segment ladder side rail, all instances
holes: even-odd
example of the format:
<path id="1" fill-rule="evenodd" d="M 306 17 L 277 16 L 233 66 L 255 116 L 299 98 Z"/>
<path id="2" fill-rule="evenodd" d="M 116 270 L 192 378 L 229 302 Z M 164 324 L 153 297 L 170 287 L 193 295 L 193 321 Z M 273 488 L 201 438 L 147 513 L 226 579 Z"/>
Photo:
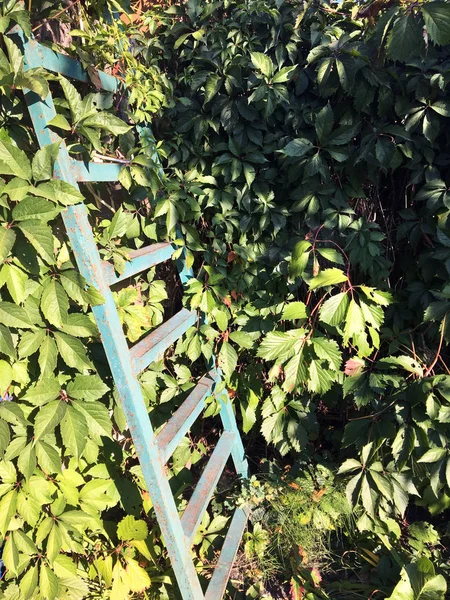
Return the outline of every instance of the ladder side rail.
<path id="1" fill-rule="evenodd" d="M 8 33 L 17 35 L 24 49 L 27 53 L 27 65 L 29 69 L 41 67 L 64 76 L 70 78 L 86 83 L 91 83 L 96 87 L 105 91 L 115 93 L 120 89 L 121 83 L 117 78 L 102 71 L 97 69 L 92 68 L 92 80 L 89 76 L 88 72 L 83 67 L 80 61 L 69 56 L 63 54 L 41 44 L 36 39 L 26 39 L 23 30 L 18 26 L 16 26 Z M 96 85 L 93 79 L 101 85 Z"/>
<path id="2" fill-rule="evenodd" d="M 112 294 L 103 277 L 102 263 L 89 222 L 87 210 L 83 203 L 67 208 L 62 215 L 77 263 L 81 274 L 89 284 L 94 285 L 104 297 L 105 304 L 92 307 L 94 315 L 121 400 L 146 483 L 151 496 L 165 542 L 184 600 L 203 600 L 203 595 L 196 570 L 192 560 L 175 502 L 159 451 L 147 411 L 140 385 L 132 370 L 129 350 Z M 50 94 L 43 103 L 37 95 L 29 90 L 25 90 L 25 96 L 36 133 L 41 147 L 61 139 L 48 128 L 47 123 L 57 114 Z M 58 157 L 55 163 L 55 172 L 58 177 L 78 188 L 77 182 L 70 168 L 70 161 L 66 145 L 62 140 Z M 27 47 L 25 43 L 25 59 L 27 60 Z"/>

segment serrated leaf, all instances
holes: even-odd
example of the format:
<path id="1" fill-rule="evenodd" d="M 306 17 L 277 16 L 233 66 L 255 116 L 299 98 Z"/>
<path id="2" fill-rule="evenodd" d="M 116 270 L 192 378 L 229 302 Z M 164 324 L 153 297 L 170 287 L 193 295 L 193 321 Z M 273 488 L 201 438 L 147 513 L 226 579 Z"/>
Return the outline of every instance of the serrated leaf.
<path id="1" fill-rule="evenodd" d="M 56 576 L 50 568 L 46 566 L 42 563 L 40 568 L 39 587 L 41 595 L 45 600 L 56 600 L 59 591 L 59 587 L 58 580 Z"/>
<path id="2" fill-rule="evenodd" d="M 54 371 L 56 367 L 57 361 L 57 347 L 55 342 L 53 338 L 48 334 L 43 341 L 41 347 L 40 347 L 38 363 L 41 371 L 41 377 L 45 377 L 51 375 Z"/>
<path id="3" fill-rule="evenodd" d="M 46 284 L 42 293 L 40 307 L 46 319 L 53 325 L 60 328 L 67 320 L 69 307 L 69 300 L 66 293 L 60 283 L 51 278 Z"/>
<path id="4" fill-rule="evenodd" d="M 84 344 L 77 339 L 73 337 L 59 332 L 55 332 L 55 338 L 58 350 L 67 365 L 82 372 L 87 369 L 93 369 L 93 365 L 87 356 Z"/>
<path id="5" fill-rule="evenodd" d="M 227 379 L 230 379 L 236 368 L 238 359 L 238 356 L 233 346 L 229 342 L 224 342 L 221 347 L 218 357 L 218 363 L 224 374 Z"/>
<path id="6" fill-rule="evenodd" d="M 63 332 L 76 337 L 97 337 L 99 334 L 97 327 L 88 316 L 78 313 L 68 314 L 67 319 L 60 328 Z"/>
<path id="7" fill-rule="evenodd" d="M 88 438 L 88 426 L 85 418 L 82 413 L 71 406 L 68 406 L 65 414 L 60 424 L 60 429 L 63 443 L 71 455 L 78 459 L 81 455 L 85 447 L 87 436 Z"/>
<path id="8" fill-rule="evenodd" d="M 450 44 L 450 7 L 447 2 L 427 2 L 420 7 L 424 19 L 428 34 L 433 43 L 444 46 L 445 45 Z"/>
<path id="9" fill-rule="evenodd" d="M 0 139 L 0 174 L 5 175 L 13 175 L 22 179 L 29 181 L 31 180 L 32 172 L 30 163 L 25 153 L 21 150 L 9 142 Z"/>
<path id="10" fill-rule="evenodd" d="M 309 281 L 309 289 L 313 290 L 328 286 L 334 285 L 348 281 L 347 275 L 339 269 L 335 268 L 330 268 L 319 272 L 316 276 Z"/>
<path id="11" fill-rule="evenodd" d="M 291 302 L 284 307 L 282 315 L 282 320 L 292 320 L 303 319 L 307 317 L 307 311 L 306 306 L 303 302 L 297 301 L 299 302 Z"/>
<path id="12" fill-rule="evenodd" d="M 48 474 L 52 474 L 56 473 L 58 474 L 62 473 L 61 458 L 58 453 L 58 450 L 49 444 L 43 441 L 36 442 L 36 452 L 37 458 L 39 465 L 44 472 Z"/>
<path id="13" fill-rule="evenodd" d="M 81 120 L 82 127 L 98 128 L 106 131 L 116 136 L 127 133 L 131 128 L 131 126 L 126 124 L 123 120 L 110 113 L 104 112 L 100 112 Z"/>
<path id="14" fill-rule="evenodd" d="M 315 353 L 319 359 L 323 359 L 328 361 L 331 370 L 338 371 L 340 370 L 342 362 L 342 354 L 336 341 L 331 339 L 327 339 L 323 337 L 315 336 L 311 338 L 311 342 L 314 348 Z"/>
<path id="15" fill-rule="evenodd" d="M 18 204 L 13 209 L 12 214 L 14 221 L 35 220 L 39 220 L 46 222 L 55 218 L 59 214 L 60 209 L 56 207 L 50 202 L 42 198 L 27 196 Z"/>
<path id="16" fill-rule="evenodd" d="M 313 144 L 308 140 L 304 138 L 299 138 L 294 140 L 289 143 L 283 148 L 281 152 L 285 155 L 289 157 L 301 158 L 309 152 L 313 148 Z"/>
<path id="17" fill-rule="evenodd" d="M 9 327 L 21 329 L 32 329 L 33 327 L 30 321 L 26 311 L 21 307 L 9 302 L 0 302 L 0 322 Z"/>
<path id="18" fill-rule="evenodd" d="M 33 444 L 29 443 L 20 454 L 17 462 L 17 466 L 19 470 L 24 476 L 27 481 L 33 474 L 35 470 L 36 466 L 36 452 Z"/>
<path id="19" fill-rule="evenodd" d="M 16 235 L 14 231 L 10 229 L 4 227 L 0 227 L 0 263 L 2 263 L 9 255 L 14 245 L 16 239 Z"/>
<path id="20" fill-rule="evenodd" d="M 22 334 L 18 348 L 18 354 L 20 358 L 28 357 L 38 351 L 46 335 L 45 329 L 40 329 L 36 331 L 27 331 Z"/>
<path id="21" fill-rule="evenodd" d="M 109 387 L 104 383 L 98 375 L 76 375 L 73 381 L 68 384 L 67 391 L 69 397 L 87 401 L 94 401 L 100 399 L 109 391 Z"/>
<path id="22" fill-rule="evenodd" d="M 403 62 L 417 55 L 423 43 L 423 39 L 420 21 L 414 16 L 412 12 L 400 13 L 391 30 L 388 36 L 386 46 L 387 53 L 390 58 Z"/>
<path id="23" fill-rule="evenodd" d="M 82 413 L 86 419 L 89 428 L 89 432 L 96 435 L 105 436 L 109 438 L 111 437 L 112 423 L 109 413 L 105 405 L 98 401 L 88 402 L 74 401 L 72 405 L 74 408 Z"/>
<path id="24" fill-rule="evenodd" d="M 33 159 L 32 164 L 32 169 L 33 179 L 37 182 L 52 179 L 54 168 L 54 164 L 58 155 L 61 141 L 49 144 L 38 150 Z"/>
<path id="25" fill-rule="evenodd" d="M 38 586 L 38 566 L 33 566 L 29 568 L 21 579 L 19 584 L 21 593 L 23 596 L 24 600 L 30 600 L 35 593 Z"/>
<path id="26" fill-rule="evenodd" d="M 35 419 L 34 430 L 34 441 L 36 442 L 55 429 L 56 426 L 60 423 L 66 412 L 67 405 L 62 400 L 56 400 L 50 402 L 39 409 Z"/>
<path id="27" fill-rule="evenodd" d="M 220 76 L 215 74 L 210 74 L 205 84 L 205 88 L 204 101 L 205 104 L 210 101 L 211 101 L 213 97 L 217 94 L 221 86 L 222 80 Z"/>
<path id="28" fill-rule="evenodd" d="M 331 132 L 333 127 L 334 119 L 333 111 L 329 102 L 326 106 L 321 109 L 317 115 L 315 122 L 315 127 L 317 136 L 320 143 L 326 145 L 328 140 L 327 138 Z"/>
<path id="29" fill-rule="evenodd" d="M 436 447 L 429 450 L 417 461 L 420 463 L 434 463 L 439 461 L 443 459 L 447 454 L 446 448 L 440 448 Z"/>
<path id="30" fill-rule="evenodd" d="M 81 96 L 73 84 L 67 79 L 60 75 L 60 83 L 69 106 L 73 121 L 76 122 L 81 118 L 82 112 L 82 100 Z"/>
<path id="31" fill-rule="evenodd" d="M 65 181 L 57 179 L 52 179 L 51 181 L 45 182 L 38 185 L 37 187 L 30 190 L 33 194 L 50 200 L 58 204 L 61 204 L 65 206 L 75 205 L 84 202 L 84 197 L 78 189 Z"/>
<path id="32" fill-rule="evenodd" d="M 293 251 L 291 262 L 289 266 L 289 273 L 292 278 L 301 277 L 305 270 L 309 259 L 311 246 L 310 242 L 305 240 L 301 240 L 295 244 Z"/>
<path id="33" fill-rule="evenodd" d="M 29 278 L 26 273 L 16 266 L 12 264 L 5 264 L 1 271 L 1 275 L 5 282 L 8 290 L 15 304 L 20 304 L 25 300 L 26 294 L 26 285 Z"/>
<path id="34" fill-rule="evenodd" d="M 3 496 L 0 501 L 0 535 L 4 538 L 7 531 L 8 531 L 12 517 L 16 514 L 16 510 L 18 494 L 16 490 L 12 490 Z"/>
<path id="35" fill-rule="evenodd" d="M 117 535 L 120 540 L 128 541 L 133 540 L 145 540 L 148 536 L 148 528 L 146 523 L 142 520 L 137 520 L 133 515 L 128 515 L 119 522 L 117 529 Z"/>
<path id="36" fill-rule="evenodd" d="M 270 58 L 265 54 L 258 52 L 251 52 L 250 54 L 252 63 L 254 67 L 261 71 L 261 72 L 265 77 L 270 78 L 273 73 L 273 64 Z"/>
<path id="37" fill-rule="evenodd" d="M 17 226 L 22 232 L 38 253 L 48 264 L 53 264 L 54 260 L 53 253 L 54 250 L 53 235 L 51 228 L 38 220 L 24 220 L 26 221 L 19 222 Z"/>

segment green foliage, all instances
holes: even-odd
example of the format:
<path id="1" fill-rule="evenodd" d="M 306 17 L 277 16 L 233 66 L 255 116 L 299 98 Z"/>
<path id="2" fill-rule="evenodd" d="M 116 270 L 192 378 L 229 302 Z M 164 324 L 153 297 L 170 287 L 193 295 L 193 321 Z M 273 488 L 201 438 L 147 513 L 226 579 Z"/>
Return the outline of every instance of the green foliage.
<path id="1" fill-rule="evenodd" d="M 112 94 L 90 92 L 40 70 L 24 71 L 20 49 L 4 35 L 0 55 L 1 118 L 0 135 L 0 355 L 0 451 L 0 528 L 7 571 L 2 584 L 6 598 L 124 598 L 149 592 L 163 599 L 172 594 L 168 566 L 123 415 L 111 383 L 89 308 L 103 299 L 79 277 L 62 231 L 60 212 L 85 198 L 102 256 L 123 273 L 128 252 L 151 240 L 173 239 L 196 273 L 185 292 L 185 304 L 207 315 L 178 342 L 173 353 L 144 373 L 141 382 L 152 418 L 161 425 L 190 390 L 199 372 L 196 361 L 217 359 L 250 445 L 261 435 L 273 453 L 308 466 L 273 496 L 267 520 L 261 519 L 245 537 L 245 554 L 261 567 L 277 541 L 277 554 L 294 598 L 369 598 L 375 589 L 391 599 L 445 598 L 448 555 L 437 543 L 448 535 L 441 523 L 409 522 L 420 509 L 437 516 L 450 508 L 449 275 L 450 256 L 449 135 L 450 8 L 447 2 L 342 4 L 337 8 L 327 2 L 189 2 L 136 14 L 128 26 L 105 22 L 102 4 L 81 6 L 68 51 L 91 67 L 104 67 L 123 78 L 131 92 L 128 106 Z M 44 98 L 50 86 L 57 99 L 57 115 L 50 126 L 65 138 L 71 154 L 82 160 L 121 160 L 125 198 L 107 187 L 86 185 L 82 193 L 52 177 L 58 145 L 37 152 L 20 90 L 29 88 Z M 132 343 L 161 322 L 166 311 L 179 301 L 153 271 L 118 288 L 115 297 L 126 336 Z M 206 514 L 195 543 L 199 568 L 209 566 L 227 523 L 218 500 L 214 512 Z M 190 468 L 206 453 L 205 445 L 185 440 L 175 454 L 169 470 L 178 491 L 193 482 Z M 131 126 L 151 117 L 168 180 L 162 182 L 147 133 L 138 141 Z M 346 556 L 348 547 L 357 556 L 351 567 L 339 566 L 342 582 L 320 586 L 320 572 L 332 569 L 334 551 Z M 1 7 L 0 32 L 17 23 L 29 32 L 28 14 L 12 1 Z M 217 398 L 209 398 L 205 417 L 214 417 L 219 409 Z M 247 597 L 268 597 L 268 591 L 251 584 Z M 318 555 L 318 565 L 307 562 L 310 555 Z M 283 571 L 271 562 L 270 573 Z"/>

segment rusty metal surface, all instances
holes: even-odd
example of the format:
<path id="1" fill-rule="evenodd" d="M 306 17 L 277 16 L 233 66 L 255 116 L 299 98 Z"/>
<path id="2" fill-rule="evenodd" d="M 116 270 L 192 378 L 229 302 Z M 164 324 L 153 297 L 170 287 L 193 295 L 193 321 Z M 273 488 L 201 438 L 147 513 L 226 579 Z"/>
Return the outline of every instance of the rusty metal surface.
<path id="1" fill-rule="evenodd" d="M 134 373 L 138 374 L 150 364 L 156 360 L 177 340 L 193 325 L 197 322 L 197 313 L 183 308 L 176 314 L 149 334 L 142 340 L 136 344 L 131 349 L 131 360 Z"/>
<path id="2" fill-rule="evenodd" d="M 222 598 L 246 520 L 245 512 L 236 510 L 218 564 L 205 597 L 189 550 L 192 538 L 213 493 L 221 473 L 231 452 L 238 473 L 243 477 L 248 477 L 247 463 L 232 407 L 226 392 L 220 394 L 221 416 L 225 431 L 219 441 L 181 520 L 167 478 L 165 463 L 203 408 L 205 399 L 221 380 L 221 372 L 215 368 L 198 382 L 197 386 L 159 434 L 155 436 L 147 411 L 137 375 L 140 371 L 157 358 L 189 328 L 197 322 L 197 313 L 183 309 L 130 350 L 124 335 L 110 286 L 171 257 L 176 247 L 171 244 L 157 244 L 132 252 L 124 274 L 117 277 L 111 264 L 101 261 L 84 203 L 66 209 L 62 214 L 79 270 L 88 283 L 98 289 L 105 299 L 104 304 L 92 308 L 144 476 L 177 580 L 183 600 L 218 600 Z M 54 176 L 78 188 L 78 181 L 111 181 L 118 176 L 121 167 L 117 165 L 79 162 L 71 159 L 64 141 L 46 125 L 57 114 L 51 94 L 43 101 L 30 90 L 23 90 L 40 146 L 60 141 L 60 150 L 55 165 Z M 119 90 L 119 81 L 99 70 L 88 74 L 79 62 L 43 46 L 34 40 L 27 40 L 19 27 L 15 27 L 12 34 L 24 52 L 26 70 L 39 66 L 112 92 Z M 177 261 L 181 281 L 183 285 L 193 276 L 192 269 L 187 266 L 185 250 Z M 146 144 L 154 148 L 154 139 L 149 127 L 136 127 Z M 156 148 L 153 155 L 158 162 Z"/>
<path id="3" fill-rule="evenodd" d="M 238 508 L 234 513 L 230 527 L 226 536 L 218 562 L 214 570 L 213 575 L 207 589 L 204 600 L 219 600 L 223 597 L 234 561 L 239 547 L 240 541 L 248 519 L 248 512 L 242 508 Z"/>
<path id="4" fill-rule="evenodd" d="M 231 452 L 235 439 L 235 434 L 231 432 L 225 431 L 219 440 L 206 466 L 190 500 L 182 516 L 181 523 L 189 544 L 191 544 L 220 477 Z"/>
<path id="5" fill-rule="evenodd" d="M 157 435 L 157 443 L 164 461 L 166 463 L 180 442 L 204 408 L 205 399 L 212 393 L 212 388 L 214 384 L 214 380 L 207 375 L 200 379 L 196 386 L 183 403 L 177 410 L 163 428 Z"/>
<path id="6" fill-rule="evenodd" d="M 170 259 L 176 248 L 174 244 L 168 243 L 157 243 L 128 253 L 129 259 L 122 274 L 117 274 L 112 264 L 108 262 L 102 262 L 103 267 L 104 276 L 108 284 L 112 285 L 135 275 L 166 260 Z"/>

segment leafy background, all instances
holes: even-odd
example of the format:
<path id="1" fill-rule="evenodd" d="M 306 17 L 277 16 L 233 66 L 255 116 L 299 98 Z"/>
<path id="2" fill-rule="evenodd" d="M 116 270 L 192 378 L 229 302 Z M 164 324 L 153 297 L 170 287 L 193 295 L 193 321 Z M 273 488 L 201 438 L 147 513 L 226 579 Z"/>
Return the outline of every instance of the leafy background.
<path id="1" fill-rule="evenodd" d="M 2 449 L 0 519 L 5 571 L 2 580 L 4 598 L 71 598 L 178 597 L 122 412 L 116 398 L 89 307 L 103 300 L 78 277 L 58 214 L 81 197 L 51 177 L 56 147 L 38 153 L 20 90 L 26 86 L 44 97 L 49 88 L 58 99 L 54 127 L 66 140 L 72 154 L 102 160 L 107 156 L 124 161 L 120 181 L 127 194 L 107 186 L 83 187 L 101 253 L 121 272 L 128 250 L 152 240 L 175 239 L 197 275 L 183 295 L 171 265 L 124 285 L 117 293 L 117 303 L 127 337 L 133 342 L 184 304 L 206 313 L 206 324 L 190 330 L 169 354 L 141 377 L 152 420 L 161 425 L 203 373 L 214 352 L 224 374 L 243 433 L 254 476 L 243 491 L 224 481 L 195 541 L 194 556 L 207 580 L 232 505 L 249 500 L 256 506 L 230 586 L 231 598 L 337 598 L 444 599 L 447 592 L 450 494 L 449 262 L 450 5 L 445 2 L 375 2 L 370 3 L 286 2 L 195 2 L 166 6 L 78 3 L 76 7 L 46 4 L 30 6 L 35 33 L 80 58 L 87 67 L 102 67 L 124 79 L 131 92 L 129 101 L 69 83 L 41 71 L 23 73 L 21 51 L 5 34 L 2 38 L 0 160 L 2 177 L 1 296 L 0 428 Z M 215 441 L 217 403 L 211 397 L 205 416 L 177 451 L 169 469 L 181 510 L 203 457 Z M 166 176 L 161 182 L 146 137 L 138 141 L 130 124 L 151 120 Z M 29 32 L 28 13 L 12 1 L 2 6 L 1 31 L 16 23 Z"/>

